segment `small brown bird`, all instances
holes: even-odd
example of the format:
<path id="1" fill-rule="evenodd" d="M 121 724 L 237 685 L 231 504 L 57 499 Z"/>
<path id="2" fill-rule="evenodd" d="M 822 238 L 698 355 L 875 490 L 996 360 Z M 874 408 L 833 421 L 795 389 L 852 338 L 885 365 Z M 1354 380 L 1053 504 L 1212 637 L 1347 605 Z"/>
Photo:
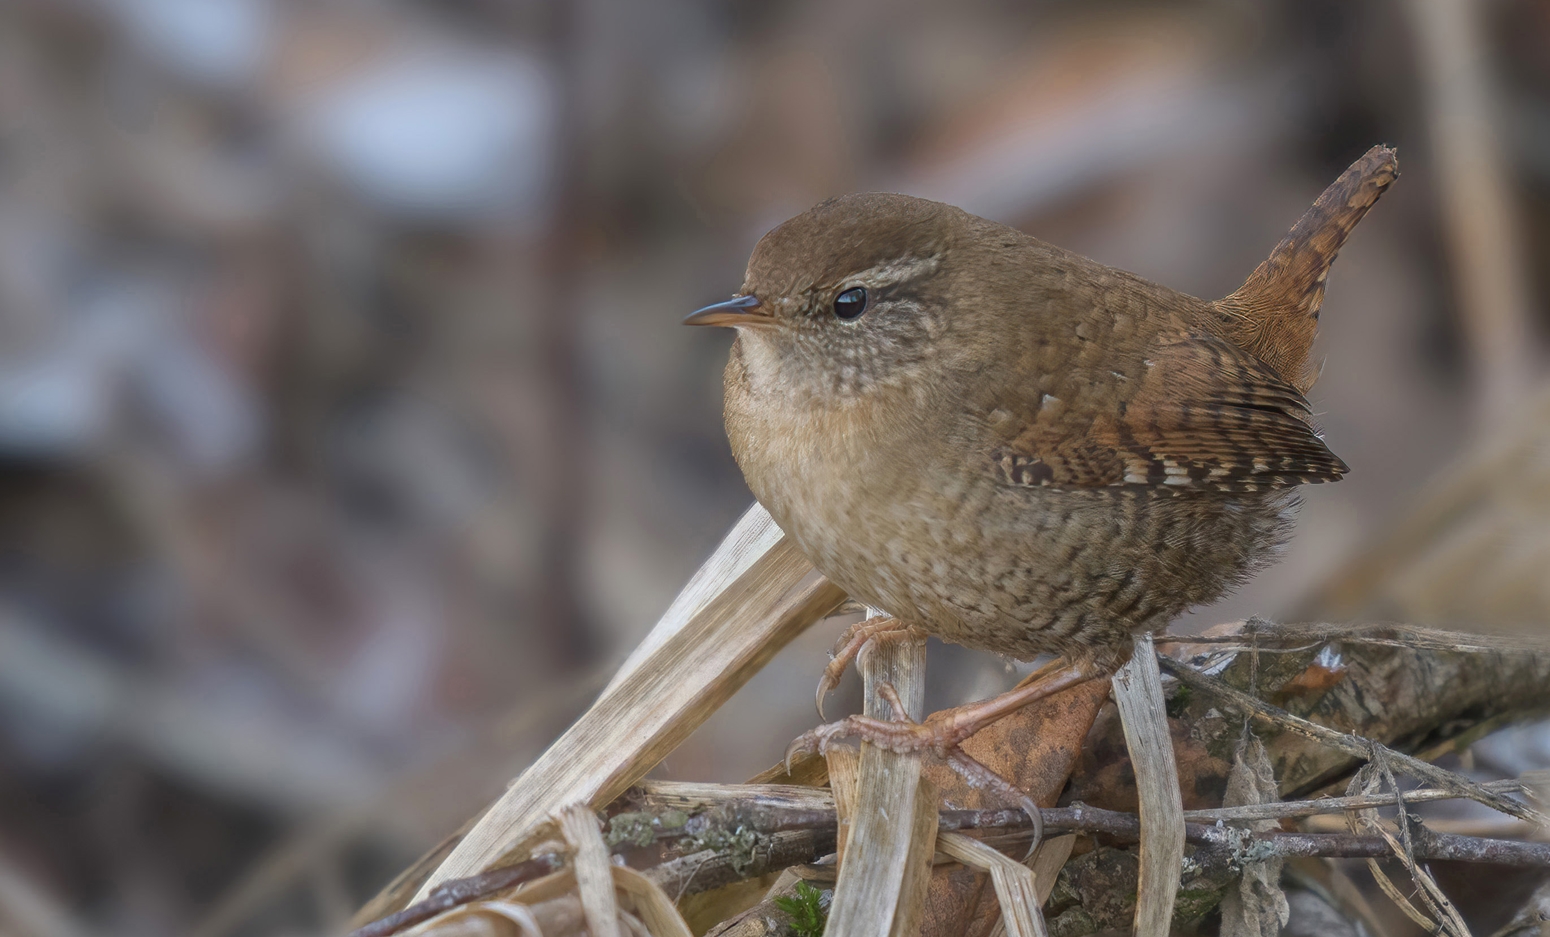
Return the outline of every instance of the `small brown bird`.
<path id="1" fill-rule="evenodd" d="M 688 324 L 730 326 L 738 332 L 725 373 L 725 421 L 733 452 L 753 493 L 817 568 L 856 599 L 895 619 L 851 631 L 819 689 L 820 698 L 864 640 L 888 629 L 907 629 L 1019 659 L 1062 654 L 1071 666 L 1041 682 L 987 702 L 934 715 L 920 726 L 851 717 L 808 741 L 855 733 L 896 749 L 949 748 L 989 721 L 1064 686 L 1110 672 L 1128 658 L 1133 633 L 1160 629 L 1189 607 L 1212 601 L 1270 562 L 1289 534 L 1297 485 L 1338 480 L 1348 469 L 1318 436 L 1304 395 L 1317 377 L 1310 360 L 1327 270 L 1348 234 L 1397 175 L 1394 151 L 1374 146 L 1329 188 L 1237 292 L 1213 303 L 1169 289 L 941 203 L 890 193 L 833 198 L 769 232 L 754 249 L 740 295 L 692 314 Z"/>

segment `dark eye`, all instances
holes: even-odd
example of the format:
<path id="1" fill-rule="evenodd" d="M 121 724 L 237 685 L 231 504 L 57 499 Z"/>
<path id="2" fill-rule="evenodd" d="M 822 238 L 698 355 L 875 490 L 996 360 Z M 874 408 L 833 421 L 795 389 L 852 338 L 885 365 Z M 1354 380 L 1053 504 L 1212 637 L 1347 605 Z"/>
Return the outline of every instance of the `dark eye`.
<path id="1" fill-rule="evenodd" d="M 856 287 L 841 292 L 834 301 L 834 310 L 837 317 L 846 320 L 856 319 L 866 310 L 868 298 L 865 288 Z"/>

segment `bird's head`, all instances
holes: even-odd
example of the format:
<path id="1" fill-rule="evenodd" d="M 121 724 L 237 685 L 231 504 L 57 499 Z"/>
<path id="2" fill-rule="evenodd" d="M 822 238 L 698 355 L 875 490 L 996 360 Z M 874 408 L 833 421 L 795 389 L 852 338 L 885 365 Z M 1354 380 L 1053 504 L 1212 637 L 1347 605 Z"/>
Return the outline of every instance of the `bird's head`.
<path id="1" fill-rule="evenodd" d="M 863 194 L 831 199 L 769 231 L 754 248 L 740 295 L 694 312 L 685 324 L 733 327 L 739 332 L 738 351 L 749 380 L 758 383 L 778 382 L 789 390 L 846 399 L 862 396 L 870 389 L 908 382 L 927 366 L 948 324 L 947 282 L 954 251 L 973 217 L 952 206 L 900 194 Z"/>

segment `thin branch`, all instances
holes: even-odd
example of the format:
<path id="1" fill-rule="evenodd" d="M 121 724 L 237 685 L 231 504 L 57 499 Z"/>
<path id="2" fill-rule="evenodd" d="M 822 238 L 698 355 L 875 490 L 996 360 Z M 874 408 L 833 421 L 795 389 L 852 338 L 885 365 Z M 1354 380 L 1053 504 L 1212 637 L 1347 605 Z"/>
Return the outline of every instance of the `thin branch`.
<path id="1" fill-rule="evenodd" d="M 1518 841 L 1487 839 L 1450 834 L 1429 833 L 1417 838 L 1414 848 L 1415 858 L 1432 861 L 1451 861 L 1550 868 L 1550 844 Z M 1393 852 L 1383 837 L 1347 834 L 1293 833 L 1273 832 L 1251 834 L 1256 844 L 1264 844 L 1272 855 L 1288 857 L 1359 858 L 1390 858 Z"/>
<path id="2" fill-rule="evenodd" d="M 715 808 L 730 809 L 755 829 L 773 828 L 771 821 L 809 828 L 825 824 L 835 808 L 833 798 L 828 789 L 768 784 L 723 785 L 649 780 L 636 787 L 648 808 L 674 808 L 689 811 L 703 811 Z M 1393 795 L 1363 795 L 1343 797 L 1330 797 L 1234 807 L 1185 810 L 1185 820 L 1202 822 L 1229 821 L 1251 821 L 1339 813 L 1353 809 L 1392 806 Z M 1442 788 L 1421 788 L 1404 792 L 1407 804 L 1469 798 L 1455 790 Z M 1484 789 L 1506 795 L 1531 791 L 1527 778 L 1481 782 Z M 942 812 L 943 824 L 949 823 L 948 817 L 962 812 Z M 944 825 L 943 831 L 970 828 Z M 1050 809 L 1043 810 L 1042 816 L 1051 817 Z"/>
<path id="3" fill-rule="evenodd" d="M 1214 697 L 1236 711 L 1313 740 L 1323 742 L 1358 759 L 1369 760 L 1375 751 L 1380 749 L 1403 771 L 1434 786 L 1455 790 L 1461 795 L 1499 811 L 1541 826 L 1550 825 L 1550 818 L 1539 810 L 1511 799 L 1463 776 L 1388 748 L 1368 739 L 1337 731 L 1292 714 L 1243 692 L 1216 678 L 1206 675 L 1179 661 L 1159 656 L 1159 663 L 1184 684 Z"/>
<path id="4" fill-rule="evenodd" d="M 546 853 L 515 865 L 490 870 L 478 875 L 448 881 L 434 889 L 425 900 L 365 925 L 352 932 L 348 937 L 388 937 L 454 907 L 474 901 L 559 870 L 564 866 L 564 857 L 557 853 Z"/>
<path id="5" fill-rule="evenodd" d="M 1330 797 L 1306 800 L 1184 811 L 1186 820 L 1205 821 L 1251 821 L 1320 815 L 1358 809 L 1394 806 L 1394 797 L 1391 793 L 1339 797 Z M 1415 803 L 1468 798 L 1455 790 L 1439 788 L 1424 788 L 1404 792 L 1405 803 Z M 1480 787 L 1498 794 L 1524 793 L 1528 789 L 1521 779 L 1483 782 Z"/>
<path id="6" fill-rule="evenodd" d="M 1169 646 L 1212 645 L 1216 651 L 1235 651 L 1286 652 L 1310 649 L 1324 643 L 1335 642 L 1348 645 L 1362 645 L 1468 653 L 1527 653 L 1550 654 L 1550 643 L 1542 639 L 1515 635 L 1496 635 L 1454 632 L 1413 626 L 1385 624 L 1369 625 L 1279 624 L 1253 620 L 1254 630 L 1229 634 L 1207 635 L 1166 634 L 1157 636 L 1156 644 Z"/>
<path id="7" fill-rule="evenodd" d="M 833 852 L 837 816 L 804 807 L 782 808 L 765 805 L 756 824 L 745 824 L 723 808 L 707 823 L 701 814 L 680 825 L 689 832 L 663 835 L 700 843 L 711 829 L 752 831 L 757 844 L 745 854 L 734 848 L 700 850 L 653 867 L 645 873 L 670 894 L 696 893 L 799 864 L 813 862 Z M 1197 862 L 1236 865 L 1248 858 L 1288 857 L 1387 858 L 1393 854 L 1384 837 L 1326 833 L 1254 832 L 1222 825 L 1187 823 L 1186 839 L 1204 850 L 1195 854 Z M 545 853 L 523 863 L 444 883 L 425 901 L 356 929 L 349 937 L 388 937 L 455 906 L 481 900 L 562 868 L 563 856 Z M 1420 830 L 1413 842 L 1415 858 L 1550 868 L 1550 843 L 1508 841 Z M 1078 805 L 1040 810 L 1044 833 L 1050 836 L 1075 832 L 1104 835 L 1121 844 L 1139 840 L 1141 822 L 1135 814 Z M 1023 808 L 994 810 L 951 810 L 939 812 L 939 832 L 976 830 L 1001 832 L 1007 839 L 1026 841 L 1033 824 Z M 626 838 L 611 847 L 616 854 L 640 844 Z"/>

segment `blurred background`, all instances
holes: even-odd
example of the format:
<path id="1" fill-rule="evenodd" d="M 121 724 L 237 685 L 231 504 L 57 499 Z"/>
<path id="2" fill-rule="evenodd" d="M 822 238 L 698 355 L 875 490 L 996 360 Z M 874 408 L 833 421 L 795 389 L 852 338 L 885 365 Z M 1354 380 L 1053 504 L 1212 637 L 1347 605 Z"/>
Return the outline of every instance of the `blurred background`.
<path id="1" fill-rule="evenodd" d="M 1332 272 L 1323 318 L 1324 373 L 1312 396 L 1330 444 L 1354 469 L 1342 484 L 1314 488 L 1285 561 L 1188 626 L 1246 617 L 1380 617 L 1451 626 L 1543 628 L 1550 605 L 1550 418 L 1540 370 L 1550 289 L 1550 4 L 1540 0 L 959 0 L 0 0 L 0 931 L 25 935 L 310 934 L 336 929 L 367 896 L 492 798 L 585 704 L 750 501 L 720 427 L 720 372 L 731 336 L 677 327 L 684 313 L 736 291 L 749 250 L 766 229 L 828 195 L 879 188 L 938 198 L 1191 293 L 1214 298 L 1234 289 L 1330 180 L 1375 142 L 1398 146 L 1403 177 L 1359 229 Z M 735 781 L 776 761 L 790 736 L 813 724 L 812 689 L 838 626 L 818 628 L 793 646 L 663 767 L 666 776 Z M 1012 679 L 1004 662 L 940 646 L 932 654 L 934 703 L 993 692 Z M 1542 734 L 1496 747 L 1507 771 L 1550 766 Z"/>

